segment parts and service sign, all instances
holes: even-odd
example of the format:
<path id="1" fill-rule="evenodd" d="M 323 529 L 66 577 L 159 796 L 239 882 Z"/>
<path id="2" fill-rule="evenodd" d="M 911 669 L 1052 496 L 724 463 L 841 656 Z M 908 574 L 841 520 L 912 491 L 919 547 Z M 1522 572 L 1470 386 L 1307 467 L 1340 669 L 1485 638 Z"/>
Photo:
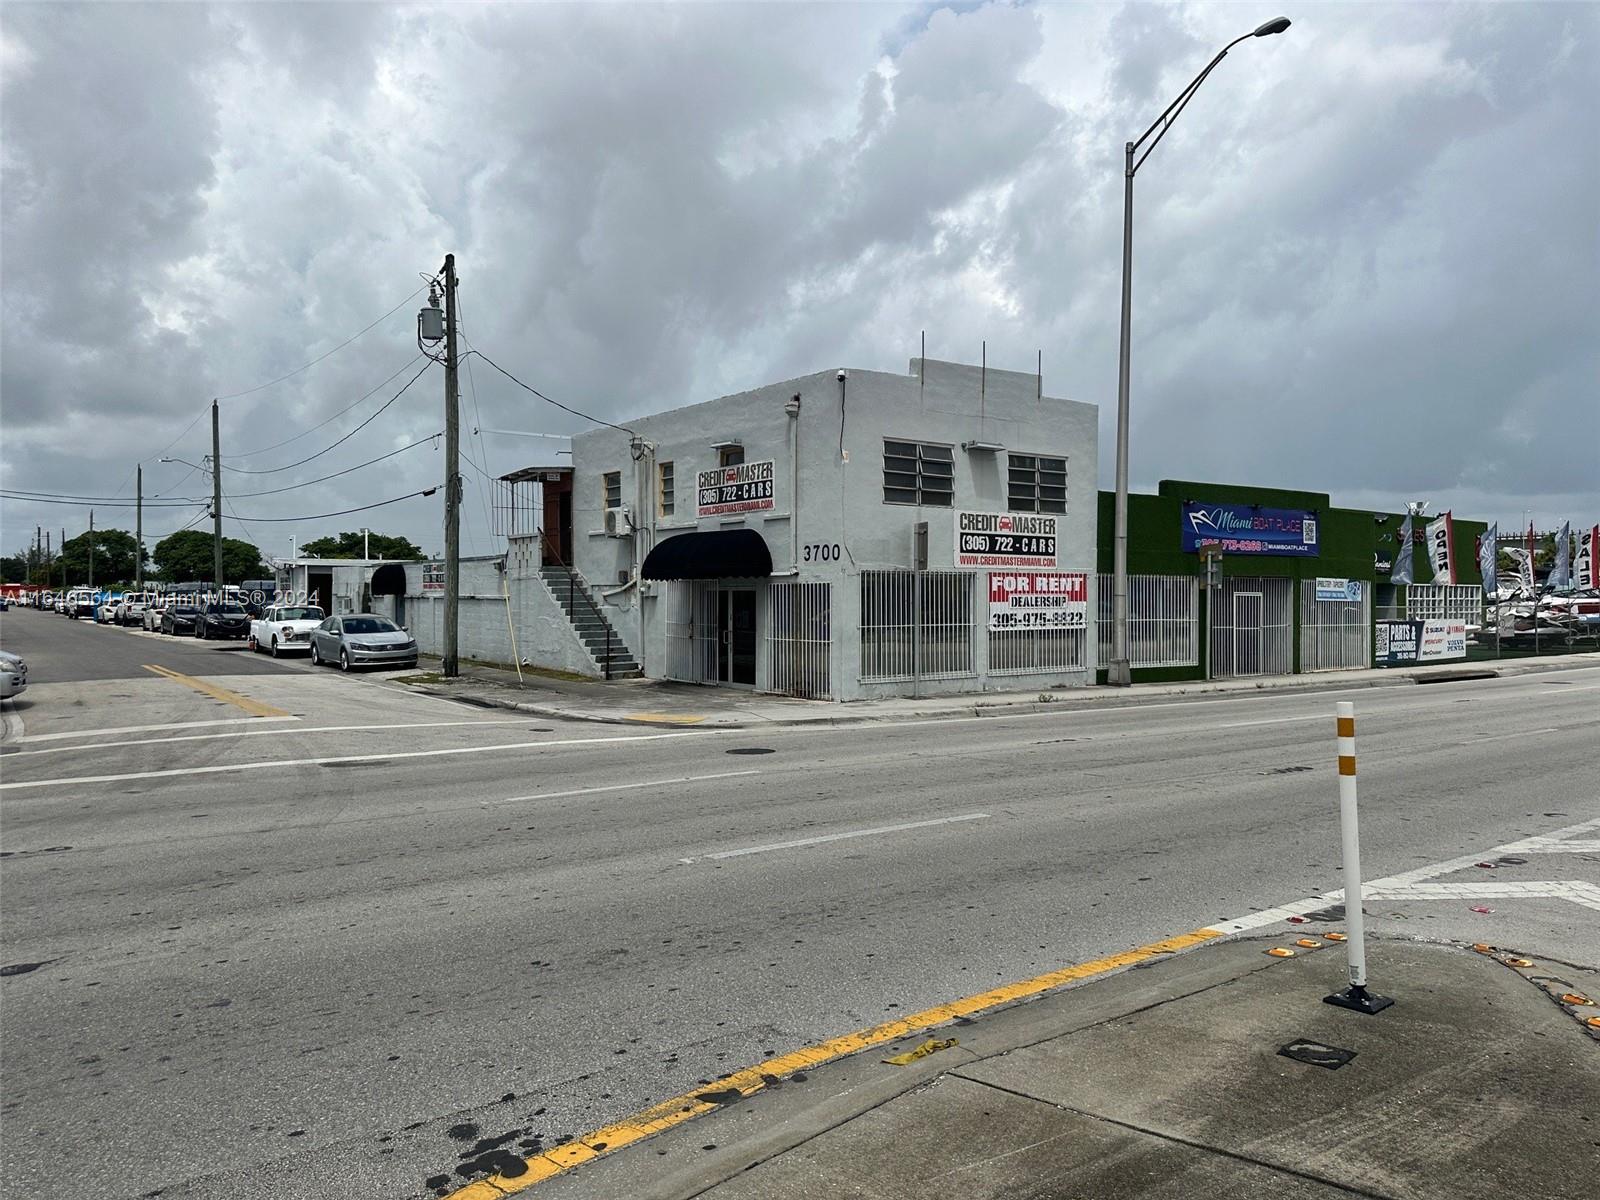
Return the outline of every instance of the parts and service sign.
<path id="1" fill-rule="evenodd" d="M 718 468 L 697 473 L 697 515 L 701 517 L 733 514 L 772 509 L 774 505 L 774 460 L 768 460 Z"/>
<path id="2" fill-rule="evenodd" d="M 1085 629 L 1087 622 L 1087 575 L 1081 572 L 1065 573 L 990 573 L 989 578 L 989 627 L 990 632 L 1037 629 Z"/>
<path id="3" fill-rule="evenodd" d="M 957 511 L 956 515 L 955 564 L 958 568 L 1029 568 L 1052 572 L 1058 565 L 1057 516 L 1023 513 L 998 513 Z"/>

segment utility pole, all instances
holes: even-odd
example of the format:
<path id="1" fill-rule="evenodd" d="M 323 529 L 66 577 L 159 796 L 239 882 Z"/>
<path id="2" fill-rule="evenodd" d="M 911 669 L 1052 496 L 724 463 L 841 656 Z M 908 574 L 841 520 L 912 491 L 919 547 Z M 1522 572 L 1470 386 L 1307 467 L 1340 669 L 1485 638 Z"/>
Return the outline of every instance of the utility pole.
<path id="1" fill-rule="evenodd" d="M 221 601 L 224 586 L 222 540 L 222 500 L 220 450 L 219 413 L 217 401 L 213 400 L 212 417 L 213 517 L 213 553 L 214 585 L 217 602 Z"/>
<path id="2" fill-rule="evenodd" d="M 143 562 L 142 517 L 142 464 L 138 464 L 136 468 L 136 565 L 135 591 L 143 593 Z"/>
<path id="3" fill-rule="evenodd" d="M 454 254 L 447 254 L 444 263 L 446 353 L 445 357 L 446 459 L 445 490 L 445 587 L 442 672 L 446 678 L 458 678 L 458 618 L 460 572 L 459 549 L 459 512 L 461 493 L 459 470 L 459 416 L 456 281 Z"/>
<path id="4" fill-rule="evenodd" d="M 92 591 L 94 585 L 94 511 L 90 508 L 89 515 L 89 531 L 88 586 Z"/>

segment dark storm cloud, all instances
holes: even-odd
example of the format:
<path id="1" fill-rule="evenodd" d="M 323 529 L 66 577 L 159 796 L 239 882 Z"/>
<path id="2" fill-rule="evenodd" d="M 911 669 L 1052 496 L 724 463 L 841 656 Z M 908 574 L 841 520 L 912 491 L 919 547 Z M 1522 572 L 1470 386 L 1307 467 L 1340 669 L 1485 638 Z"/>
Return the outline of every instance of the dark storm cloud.
<path id="1" fill-rule="evenodd" d="M 901 369 L 926 328 L 931 353 L 1030 368 L 1040 348 L 1051 390 L 1101 404 L 1106 470 L 1114 416 L 1122 142 L 1138 134 L 1218 47 L 1272 12 L 1205 6 L 492 5 L 421 8 L 380 5 L 10 5 L 0 26 L 4 68 L 4 474 L 7 485 L 107 494 L 144 458 L 148 491 L 206 486 L 152 460 L 214 396 L 253 387 L 322 354 L 398 303 L 395 317 L 305 373 L 222 405 L 226 481 L 245 517 L 330 512 L 437 483 L 441 457 L 431 446 L 296 493 L 244 498 L 359 463 L 439 429 L 439 379 L 431 375 L 347 444 L 299 470 L 257 475 L 325 446 L 399 387 L 409 373 L 324 431 L 266 450 L 350 403 L 413 357 L 411 292 L 451 249 L 461 262 L 464 327 L 470 342 L 547 392 L 608 417 L 656 410 L 835 364 Z M 1480 515 L 1600 516 L 1594 457 L 1598 253 L 1592 203 L 1600 176 L 1585 98 L 1600 43 L 1595 5 L 1314 6 L 1285 35 L 1238 46 L 1139 175 L 1136 211 L 1133 476 L 1141 486 L 1173 475 L 1316 487 L 1354 503 L 1391 503 L 1418 495 Z M 463 379 L 466 425 L 566 433 L 581 427 L 477 363 Z M 289 538 L 369 523 L 439 547 L 437 504 L 429 501 L 304 526 L 234 525 L 281 553 Z M 554 457 L 552 443 L 490 436 L 466 444 L 491 474 Z M 5 549 L 40 522 L 82 528 L 86 513 L 5 503 Z M 467 497 L 468 549 L 495 548 L 482 499 Z M 208 449 L 204 420 L 172 452 L 193 460 Z"/>

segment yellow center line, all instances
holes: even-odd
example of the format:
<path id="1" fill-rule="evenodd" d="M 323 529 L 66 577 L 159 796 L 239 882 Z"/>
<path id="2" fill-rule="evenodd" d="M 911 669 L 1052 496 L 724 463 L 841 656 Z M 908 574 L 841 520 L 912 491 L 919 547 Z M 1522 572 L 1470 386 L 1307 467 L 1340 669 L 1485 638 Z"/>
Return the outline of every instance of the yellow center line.
<path id="1" fill-rule="evenodd" d="M 183 684 L 209 697 L 235 706 L 255 717 L 287 717 L 293 715 L 286 711 L 250 698 L 212 683 L 153 664 L 143 664 L 144 669 Z"/>
<path id="2" fill-rule="evenodd" d="M 768 1079 L 783 1077 L 977 1013 L 1166 954 L 1172 954 L 1226 936 L 1221 930 L 1202 928 L 1139 947 L 1002 986 L 790 1052 L 736 1072 L 699 1092 L 736 1090 L 745 1097 L 765 1089 Z M 491 1200 L 520 1191 L 720 1107 L 690 1092 L 662 1101 L 621 1121 L 578 1136 L 577 1140 L 526 1158 L 521 1171 L 497 1173 L 452 1192 L 444 1200 Z"/>

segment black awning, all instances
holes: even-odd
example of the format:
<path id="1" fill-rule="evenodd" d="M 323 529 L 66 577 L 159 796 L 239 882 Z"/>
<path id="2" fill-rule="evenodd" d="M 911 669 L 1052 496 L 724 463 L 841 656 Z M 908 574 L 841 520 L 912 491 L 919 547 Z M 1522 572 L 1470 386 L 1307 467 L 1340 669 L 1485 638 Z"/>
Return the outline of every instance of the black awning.
<path id="1" fill-rule="evenodd" d="M 642 578 L 659 581 L 676 580 L 766 577 L 772 574 L 772 562 L 769 549 L 759 532 L 747 529 L 691 532 L 671 537 L 656 544 L 647 556 L 641 569 Z"/>
<path id="2" fill-rule="evenodd" d="M 397 562 L 380 565 L 374 571 L 370 585 L 370 595 L 404 596 L 406 592 L 406 577 L 403 564 Z"/>

